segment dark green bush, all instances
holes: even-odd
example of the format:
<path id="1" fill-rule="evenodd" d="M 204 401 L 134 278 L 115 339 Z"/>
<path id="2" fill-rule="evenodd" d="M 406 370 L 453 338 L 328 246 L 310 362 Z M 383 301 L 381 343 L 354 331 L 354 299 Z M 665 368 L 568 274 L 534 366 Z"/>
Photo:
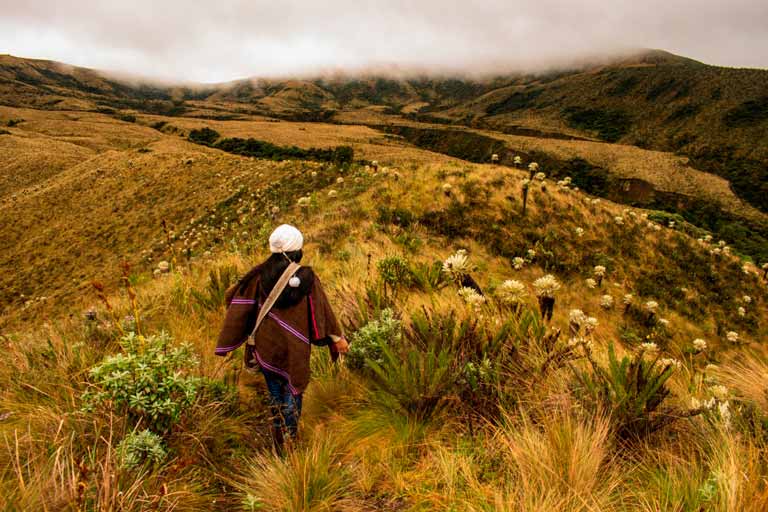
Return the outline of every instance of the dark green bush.
<path id="1" fill-rule="evenodd" d="M 390 208 L 384 205 L 377 206 L 378 213 L 377 218 L 377 222 L 381 224 L 393 224 L 405 228 L 410 227 L 417 219 L 415 214 L 408 210 L 400 207 Z"/>
<path id="2" fill-rule="evenodd" d="M 395 291 L 401 288 L 407 288 L 411 286 L 413 279 L 411 271 L 408 262 L 403 258 L 399 256 L 391 256 L 378 261 L 377 267 L 380 277 L 386 288 Z"/>
<path id="3" fill-rule="evenodd" d="M 570 107 L 562 111 L 569 125 L 575 128 L 597 132 L 598 137 L 609 142 L 616 142 L 630 130 L 631 126 L 631 119 L 625 112 L 616 110 L 608 110 L 574 107 Z"/>
<path id="4" fill-rule="evenodd" d="M 188 137 L 190 141 L 199 144 L 211 146 L 220 138 L 219 132 L 207 127 L 203 127 L 205 128 L 191 130 Z"/>
<path id="5" fill-rule="evenodd" d="M 723 121 L 726 126 L 733 127 L 752 127 L 768 121 L 768 95 L 757 99 L 747 101 L 727 111 L 723 116 Z"/>
<path id="6" fill-rule="evenodd" d="M 279 146 L 267 142 L 254 139 L 226 138 L 218 141 L 213 147 L 231 153 L 251 157 L 278 160 L 294 159 L 299 160 L 311 160 L 329 162 L 339 165 L 353 163 L 354 155 L 353 148 L 346 146 L 341 146 L 334 148 L 316 148 L 304 149 L 293 146 L 289 147 Z"/>

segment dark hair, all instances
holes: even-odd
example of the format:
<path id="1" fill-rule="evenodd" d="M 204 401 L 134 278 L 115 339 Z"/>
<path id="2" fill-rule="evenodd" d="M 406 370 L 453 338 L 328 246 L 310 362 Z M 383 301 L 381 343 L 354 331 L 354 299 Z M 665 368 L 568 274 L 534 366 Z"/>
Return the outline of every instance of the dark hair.
<path id="1" fill-rule="evenodd" d="M 237 288 L 242 292 L 251 280 L 258 275 L 261 279 L 261 290 L 265 297 L 269 294 L 289 264 L 289 260 L 296 263 L 300 262 L 303 256 L 302 250 L 283 253 L 272 253 L 269 258 L 261 264 L 255 267 L 239 281 Z M 314 273 L 310 267 L 301 267 L 294 275 L 300 279 L 300 285 L 295 288 L 287 285 L 273 306 L 277 309 L 282 309 L 293 306 L 305 298 L 309 293 L 314 281 Z"/>

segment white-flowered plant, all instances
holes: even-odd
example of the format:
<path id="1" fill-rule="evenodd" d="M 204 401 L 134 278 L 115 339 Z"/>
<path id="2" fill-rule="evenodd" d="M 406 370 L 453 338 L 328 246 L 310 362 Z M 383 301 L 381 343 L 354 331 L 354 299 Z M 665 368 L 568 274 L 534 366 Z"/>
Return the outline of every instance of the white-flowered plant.
<path id="1" fill-rule="evenodd" d="M 744 317 L 746 314 L 746 310 L 743 306 L 739 306 L 737 310 L 739 316 Z"/>
<path id="2" fill-rule="evenodd" d="M 587 316 L 581 309 L 572 309 L 569 313 L 569 322 L 578 326 L 580 326 L 586 322 Z"/>
<path id="3" fill-rule="evenodd" d="M 726 400 L 728 397 L 728 388 L 723 385 L 713 385 L 709 387 L 710 394 L 719 400 Z"/>
<path id="4" fill-rule="evenodd" d="M 514 270 L 519 270 L 523 268 L 525 264 L 525 260 L 521 257 L 514 257 L 512 262 Z"/>
<path id="5" fill-rule="evenodd" d="M 707 349 L 707 344 L 705 340 L 700 338 L 698 338 L 693 340 L 692 345 L 693 343 L 693 347 L 697 352 L 701 352 Z"/>
<path id="6" fill-rule="evenodd" d="M 632 304 L 634 297 L 632 294 L 625 294 L 622 299 L 623 304 L 626 306 Z"/>
<path id="7" fill-rule="evenodd" d="M 614 222 L 618 225 L 624 225 L 624 218 L 620 216 L 615 216 L 614 218 Z"/>
<path id="8" fill-rule="evenodd" d="M 526 253 L 529 260 L 533 260 L 536 256 L 536 251 L 532 249 L 528 249 Z"/>
<path id="9" fill-rule="evenodd" d="M 749 304 L 753 301 L 752 300 L 751 296 L 747 295 L 743 295 L 745 296 L 742 296 L 742 301 L 747 304 Z"/>
<path id="10" fill-rule="evenodd" d="M 600 278 L 604 277 L 606 272 L 606 268 L 604 266 L 600 265 L 596 265 L 593 270 L 595 277 L 599 277 Z"/>
<path id="11" fill-rule="evenodd" d="M 729 405 L 729 401 L 722 401 L 717 404 L 719 414 L 723 424 L 727 430 L 730 426 L 731 415 Z"/>
<path id="12" fill-rule="evenodd" d="M 726 333 L 726 338 L 729 342 L 734 343 L 738 342 L 739 340 L 739 334 L 734 331 L 730 331 Z"/>
<path id="13" fill-rule="evenodd" d="M 644 306 L 645 310 L 651 313 L 652 313 L 656 312 L 658 308 L 658 303 L 655 301 L 652 300 L 645 302 Z"/>
<path id="14" fill-rule="evenodd" d="M 536 296 L 541 297 L 554 298 L 556 292 L 560 289 L 561 285 L 553 275 L 548 274 L 535 280 L 533 284 Z"/>
<path id="15" fill-rule="evenodd" d="M 659 318 L 658 321 L 659 324 L 665 327 L 668 327 L 670 322 L 669 321 L 668 319 L 664 318 Z"/>
<path id="16" fill-rule="evenodd" d="M 545 181 L 546 177 L 546 174 L 542 172 L 537 172 L 534 177 L 536 180 L 541 182 Z"/>
<path id="17" fill-rule="evenodd" d="M 507 305 L 515 305 L 523 303 L 525 301 L 526 291 L 526 287 L 522 282 L 515 280 L 506 280 L 496 289 L 496 294 L 501 303 Z"/>
<path id="18" fill-rule="evenodd" d="M 460 249 L 454 254 L 450 256 L 445 260 L 444 260 L 442 269 L 444 273 L 450 275 L 452 279 L 459 280 L 466 275 L 472 270 L 469 264 L 468 256 L 466 250 Z"/>
<path id="19" fill-rule="evenodd" d="M 531 162 L 528 167 L 529 171 L 534 172 L 536 172 L 539 168 L 539 164 L 535 162 Z"/>
<path id="20" fill-rule="evenodd" d="M 674 369 L 679 369 L 681 365 L 680 361 L 676 359 L 672 358 L 662 358 L 660 359 L 659 360 L 659 364 L 663 367 L 670 367 Z"/>
<path id="21" fill-rule="evenodd" d="M 614 304 L 614 300 L 612 296 L 607 294 L 602 296 L 600 302 L 600 306 L 604 309 L 610 309 L 612 308 Z"/>
<path id="22" fill-rule="evenodd" d="M 586 285 L 589 289 L 593 289 L 596 288 L 597 284 L 596 280 L 592 278 L 587 278 L 585 281 Z"/>
<path id="23" fill-rule="evenodd" d="M 478 293 L 474 288 L 467 287 L 463 287 L 458 291 L 458 295 L 470 306 L 475 309 L 479 309 L 486 302 L 486 298 Z"/>
<path id="24" fill-rule="evenodd" d="M 654 353 L 658 351 L 658 347 L 656 343 L 650 342 L 645 342 L 640 345 L 640 347 L 642 351 L 650 353 Z"/>
<path id="25" fill-rule="evenodd" d="M 589 316 L 591 317 L 587 317 L 584 323 L 585 332 L 588 334 L 592 332 L 597 328 L 598 322 L 597 318 L 593 317 Z"/>
<path id="26" fill-rule="evenodd" d="M 522 158 L 519 156 L 515 156 L 513 160 L 514 165 L 521 165 L 522 163 Z"/>
<path id="27" fill-rule="evenodd" d="M 576 227 L 575 230 L 575 232 L 578 237 L 582 237 L 584 233 L 584 229 L 580 227 Z"/>
<path id="28" fill-rule="evenodd" d="M 300 207 L 307 207 L 310 205 L 311 199 L 309 196 L 300 197 L 296 204 Z"/>
<path id="29" fill-rule="evenodd" d="M 328 193 L 328 197 L 331 198 L 335 198 L 338 196 L 338 192 L 335 190 L 330 190 Z"/>

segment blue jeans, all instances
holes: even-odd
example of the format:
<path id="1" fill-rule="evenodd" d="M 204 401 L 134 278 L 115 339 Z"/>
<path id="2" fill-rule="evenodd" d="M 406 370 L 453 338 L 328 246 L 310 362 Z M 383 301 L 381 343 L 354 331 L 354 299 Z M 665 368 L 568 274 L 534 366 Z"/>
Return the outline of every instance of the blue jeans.
<path id="1" fill-rule="evenodd" d="M 277 430 L 281 431 L 285 430 L 291 438 L 296 438 L 298 429 L 298 421 L 301 413 L 302 395 L 293 395 L 290 390 L 286 379 L 279 375 L 269 371 L 262 369 L 266 384 L 270 397 L 270 402 L 273 419 L 273 427 Z"/>

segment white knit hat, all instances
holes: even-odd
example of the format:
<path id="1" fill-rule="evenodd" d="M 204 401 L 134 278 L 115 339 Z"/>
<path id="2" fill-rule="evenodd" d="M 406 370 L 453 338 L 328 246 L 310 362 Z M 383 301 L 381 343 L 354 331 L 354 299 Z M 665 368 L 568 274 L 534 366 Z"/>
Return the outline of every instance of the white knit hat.
<path id="1" fill-rule="evenodd" d="M 270 251 L 273 253 L 290 252 L 302 249 L 303 245 L 303 236 L 299 230 L 296 227 L 286 224 L 281 225 L 273 231 L 269 238 Z"/>

